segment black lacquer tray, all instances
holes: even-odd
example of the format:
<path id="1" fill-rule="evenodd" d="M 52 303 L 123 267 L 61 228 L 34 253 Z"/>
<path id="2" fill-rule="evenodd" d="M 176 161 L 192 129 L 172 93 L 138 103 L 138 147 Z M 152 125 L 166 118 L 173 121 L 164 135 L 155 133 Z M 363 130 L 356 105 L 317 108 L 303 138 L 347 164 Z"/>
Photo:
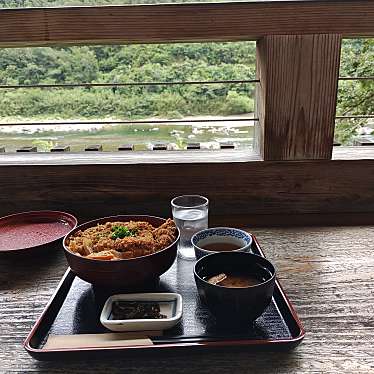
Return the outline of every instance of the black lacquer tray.
<path id="1" fill-rule="evenodd" d="M 128 355 L 162 353 L 170 354 L 183 349 L 215 349 L 233 347 L 244 349 L 289 349 L 298 345 L 304 337 L 305 332 L 292 306 L 277 280 L 272 301 L 262 316 L 257 319 L 253 325 L 249 325 L 238 332 L 225 327 L 216 325 L 214 318 L 199 300 L 193 276 L 193 267 L 195 262 L 178 259 L 167 273 L 161 276 L 159 285 L 156 286 L 156 292 L 173 292 L 180 293 L 183 298 L 183 317 L 181 322 L 173 328 L 164 332 L 162 336 L 151 337 L 152 344 L 144 346 L 127 346 L 56 349 L 45 349 L 44 345 L 49 335 L 99 334 L 98 333 L 110 332 L 100 324 L 99 318 L 103 304 L 110 293 L 95 289 L 88 283 L 76 277 L 72 271 L 68 269 L 51 299 L 25 341 L 24 345 L 29 354 L 39 360 L 49 360 L 71 358 L 102 357 L 107 354 L 124 356 Z M 252 246 L 252 252 L 259 255 L 264 255 L 255 237 Z"/>

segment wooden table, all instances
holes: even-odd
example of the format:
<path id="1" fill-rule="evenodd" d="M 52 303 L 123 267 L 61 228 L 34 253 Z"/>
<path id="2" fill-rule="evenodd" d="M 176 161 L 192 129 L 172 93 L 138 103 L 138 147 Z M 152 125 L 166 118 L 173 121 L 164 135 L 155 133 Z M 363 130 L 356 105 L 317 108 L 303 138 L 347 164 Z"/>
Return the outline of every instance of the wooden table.
<path id="1" fill-rule="evenodd" d="M 23 349 L 22 342 L 52 294 L 67 266 L 62 253 L 53 254 L 43 259 L 15 260 L 0 259 L 0 372 L 20 372 L 39 371 L 49 373 L 95 372 L 158 373 L 288 373 L 328 373 L 332 372 L 347 373 L 374 373 L 374 226 L 356 227 L 262 228 L 253 230 L 267 255 L 276 265 L 281 283 L 294 305 L 305 327 L 307 334 L 300 346 L 293 351 L 278 353 L 252 353 L 244 351 L 224 354 L 211 352 L 190 354 L 181 354 L 172 357 L 84 362 L 36 362 Z"/>

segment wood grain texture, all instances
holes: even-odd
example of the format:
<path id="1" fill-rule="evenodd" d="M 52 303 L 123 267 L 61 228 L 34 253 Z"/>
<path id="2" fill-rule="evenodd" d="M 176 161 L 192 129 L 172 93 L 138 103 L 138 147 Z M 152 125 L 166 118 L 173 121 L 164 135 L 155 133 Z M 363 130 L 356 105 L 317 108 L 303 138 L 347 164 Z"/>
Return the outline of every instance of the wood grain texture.
<path id="1" fill-rule="evenodd" d="M 200 150 L 196 152 L 192 151 L 166 151 L 160 152 L 146 151 L 124 152 L 103 152 L 99 154 L 95 153 L 78 153 L 54 154 L 42 152 L 29 154 L 8 153 L 0 155 L 0 166 L 19 165 L 74 165 L 97 164 L 142 164 L 199 163 L 211 163 L 240 162 L 259 161 L 262 159 L 256 154 L 248 150 L 237 151 L 235 150 Z M 363 154 L 374 159 L 374 147 L 359 147 L 357 154 Z M 350 151 L 348 153 L 352 156 L 354 152 Z"/>
<path id="2" fill-rule="evenodd" d="M 341 39 L 341 35 L 333 35 L 321 34 L 317 35 L 296 35 L 270 36 L 260 39 L 257 44 L 257 70 L 260 82 L 257 86 L 258 90 L 257 95 L 258 102 L 257 107 L 260 133 L 258 134 L 257 147 L 264 160 L 292 160 L 315 159 L 330 159 L 332 154 L 339 70 Z"/>
<path id="3" fill-rule="evenodd" d="M 211 200 L 211 218 L 223 221 L 233 214 L 242 216 L 282 214 L 286 215 L 311 213 L 332 214 L 374 213 L 374 160 L 337 161 L 295 161 L 273 162 L 268 161 L 227 163 L 154 164 L 48 165 L 14 165 L 0 167 L 0 216 L 21 210 L 55 209 L 69 211 L 81 218 L 95 218 L 116 213 L 131 214 L 143 213 L 165 216 L 170 215 L 169 205 L 171 198 L 178 195 L 195 193 L 205 195 Z"/>
<path id="4" fill-rule="evenodd" d="M 253 162 L 262 160 L 259 155 L 249 150 L 200 150 L 197 152 L 176 151 L 152 152 L 148 151 L 124 152 L 83 153 L 77 153 L 51 154 L 43 152 L 26 154 L 12 153 L 2 154 L 0 158 L 0 166 L 19 165 L 76 165 L 99 164 L 125 164 L 129 165 L 144 164 L 169 164 L 176 163 L 180 164 L 197 163 L 222 163 Z M 366 160 L 374 159 L 374 147 L 367 146 L 357 147 L 334 147 L 332 156 L 333 160 Z"/>
<path id="5" fill-rule="evenodd" d="M 350 147 L 343 147 L 337 146 L 339 147 L 334 147 L 332 157 L 333 160 L 343 160 L 374 159 L 374 147 L 369 146 L 357 147 L 352 146 Z"/>
<path id="6" fill-rule="evenodd" d="M 257 39 L 266 35 L 287 34 L 340 33 L 344 36 L 374 36 L 374 3 L 370 0 L 326 1 L 249 2 L 245 3 L 189 4 L 89 7 L 0 10 L 0 47 L 35 45 L 40 46 L 70 44 L 135 43 L 217 41 L 232 41 Z"/>
<path id="7" fill-rule="evenodd" d="M 115 373 L 119 372 L 163 374 L 172 373 L 223 373 L 278 373 L 292 374 L 307 373 L 372 373 L 374 368 L 374 226 L 360 227 L 343 227 L 285 228 L 279 229 L 259 228 L 251 231 L 256 235 L 268 258 L 275 264 L 280 281 L 295 307 L 307 332 L 304 340 L 296 350 L 289 352 L 263 352 L 251 353 L 247 351 L 191 354 L 181 354 L 143 359 L 115 359 L 67 362 L 36 362 L 22 349 L 22 343 L 56 287 L 67 266 L 62 250 L 39 259 L 2 259 L 0 263 L 0 316 L 2 327 L 0 334 L 0 372 L 5 373 L 11 372 L 80 373 Z"/>

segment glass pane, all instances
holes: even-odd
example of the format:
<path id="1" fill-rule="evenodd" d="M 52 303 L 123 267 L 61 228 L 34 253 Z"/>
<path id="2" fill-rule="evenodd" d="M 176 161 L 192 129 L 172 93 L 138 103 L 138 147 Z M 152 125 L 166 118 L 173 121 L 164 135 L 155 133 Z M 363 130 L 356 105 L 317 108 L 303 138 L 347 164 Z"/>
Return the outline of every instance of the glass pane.
<path id="1" fill-rule="evenodd" d="M 374 79 L 352 80 L 348 80 L 340 79 L 339 84 L 337 110 L 336 114 L 338 117 L 357 116 L 374 116 Z M 374 77 L 374 39 L 348 39 L 343 40 L 341 58 L 340 76 L 343 78 L 356 77 Z M 351 145 L 357 137 L 374 135 L 374 118 L 337 118 L 335 130 L 335 139 L 340 143 L 344 145 Z"/>
<path id="2" fill-rule="evenodd" d="M 255 42 L 238 42 L 233 43 L 198 43 L 149 45 L 18 48 L 0 50 L 0 82 L 1 87 L 0 110 L 0 146 L 5 146 L 7 151 L 13 151 L 23 145 L 37 144 L 39 150 L 49 150 L 51 146 L 62 143 L 70 144 L 73 151 L 82 151 L 87 144 L 104 144 L 104 150 L 115 150 L 122 143 L 136 144 L 140 148 L 151 148 L 151 144 L 157 142 L 170 143 L 173 149 L 184 149 L 189 142 L 201 142 L 202 148 L 219 148 L 219 142 L 233 142 L 236 148 L 251 148 L 254 122 L 245 120 L 254 116 L 255 74 Z M 111 125 L 113 121 L 139 121 L 143 124 L 130 123 Z M 179 123 L 152 123 L 171 119 Z M 87 85 L 83 87 L 62 86 L 83 83 Z M 137 83 L 140 85 L 120 86 L 127 83 Z M 79 125 L 78 121 L 93 122 Z M 149 84 L 165 82 L 178 84 Z M 43 85 L 47 87 L 18 87 Z M 24 123 L 38 123 L 32 126 Z M 58 125 L 62 122 L 69 125 Z"/>

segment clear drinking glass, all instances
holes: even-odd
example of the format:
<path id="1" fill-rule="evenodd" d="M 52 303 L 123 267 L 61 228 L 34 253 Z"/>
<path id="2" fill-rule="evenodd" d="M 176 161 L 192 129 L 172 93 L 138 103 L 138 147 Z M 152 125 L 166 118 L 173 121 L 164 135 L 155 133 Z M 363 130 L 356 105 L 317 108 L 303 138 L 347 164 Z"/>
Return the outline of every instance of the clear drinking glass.
<path id="1" fill-rule="evenodd" d="M 191 237 L 198 231 L 208 228 L 208 208 L 209 202 L 207 198 L 199 195 L 182 195 L 174 198 L 171 202 L 173 219 L 180 232 L 180 239 L 178 245 L 178 253 L 179 257 L 189 260 L 194 260 L 195 256 L 194 249 L 191 243 Z"/>

